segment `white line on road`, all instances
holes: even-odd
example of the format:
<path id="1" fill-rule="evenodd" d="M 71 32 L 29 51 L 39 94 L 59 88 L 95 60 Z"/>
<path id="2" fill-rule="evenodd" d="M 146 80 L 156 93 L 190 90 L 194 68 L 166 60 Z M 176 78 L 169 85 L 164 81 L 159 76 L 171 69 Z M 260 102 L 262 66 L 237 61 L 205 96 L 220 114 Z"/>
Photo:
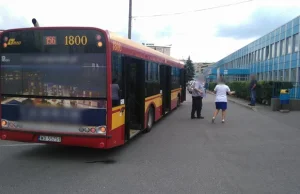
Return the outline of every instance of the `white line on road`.
<path id="1" fill-rule="evenodd" d="M 0 145 L 0 147 L 12 147 L 27 146 L 33 146 L 46 145 L 41 143 L 37 143 L 35 144 L 12 144 L 4 145 Z"/>

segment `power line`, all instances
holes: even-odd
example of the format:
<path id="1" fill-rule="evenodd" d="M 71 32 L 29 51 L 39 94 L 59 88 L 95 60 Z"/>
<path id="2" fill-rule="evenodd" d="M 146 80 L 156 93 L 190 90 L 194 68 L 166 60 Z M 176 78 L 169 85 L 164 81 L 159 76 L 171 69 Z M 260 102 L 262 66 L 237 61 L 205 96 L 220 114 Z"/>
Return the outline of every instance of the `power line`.
<path id="1" fill-rule="evenodd" d="M 136 16 L 131 17 L 133 18 L 139 18 L 156 17 L 168 16 L 175 15 L 180 15 L 188 13 L 197 12 L 205 11 L 219 8 L 231 6 L 240 4 L 247 3 L 252 1 L 254 0 L 246 0 L 248 1 L 243 1 L 235 3 L 228 4 L 212 7 L 206 8 L 195 10 L 183 12 L 172 13 L 166 14 L 160 14 L 152 15 Z"/>

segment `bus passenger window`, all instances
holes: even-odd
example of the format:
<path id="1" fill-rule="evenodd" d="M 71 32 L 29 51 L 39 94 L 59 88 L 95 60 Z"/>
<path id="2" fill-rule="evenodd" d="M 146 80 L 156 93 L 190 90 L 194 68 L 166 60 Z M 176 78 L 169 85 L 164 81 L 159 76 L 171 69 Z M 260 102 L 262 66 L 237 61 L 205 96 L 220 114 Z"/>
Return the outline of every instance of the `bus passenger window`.
<path id="1" fill-rule="evenodd" d="M 112 95 L 112 106 L 115 107 L 120 105 L 121 95 L 123 83 L 122 85 L 122 58 L 121 54 L 116 53 L 112 53 L 112 81 L 111 85 Z"/>

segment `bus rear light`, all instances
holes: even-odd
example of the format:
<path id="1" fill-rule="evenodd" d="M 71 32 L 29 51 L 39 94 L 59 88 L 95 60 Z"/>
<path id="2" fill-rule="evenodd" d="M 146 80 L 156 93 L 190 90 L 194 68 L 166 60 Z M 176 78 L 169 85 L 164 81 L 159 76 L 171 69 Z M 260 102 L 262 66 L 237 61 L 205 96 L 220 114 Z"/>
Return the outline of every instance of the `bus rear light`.
<path id="1" fill-rule="evenodd" d="M 101 133 L 105 133 L 106 131 L 106 127 L 103 126 L 99 128 L 99 132 Z"/>
<path id="2" fill-rule="evenodd" d="M 96 132 L 95 128 L 91 128 L 90 130 L 93 134 L 94 133 Z"/>
<path id="3" fill-rule="evenodd" d="M 103 43 L 102 42 L 98 42 L 97 45 L 98 47 L 102 47 Z"/>
<path id="4" fill-rule="evenodd" d="M 99 35 L 96 35 L 96 40 L 99 41 L 101 40 L 101 35 L 97 34 Z"/>
<path id="5" fill-rule="evenodd" d="M 95 133 L 102 134 L 106 134 L 106 126 L 99 126 L 97 127 L 81 127 L 79 128 L 79 132 L 86 133 Z"/>
<path id="6" fill-rule="evenodd" d="M 1 126 L 3 127 L 7 127 L 8 126 L 8 122 L 5 120 L 1 120 Z"/>
<path id="7" fill-rule="evenodd" d="M 4 140 L 8 137 L 4 134 L 2 136 L 1 134 L 1 139 Z"/>
<path id="8" fill-rule="evenodd" d="M 105 147 L 105 143 L 103 142 L 102 141 L 99 145 L 100 148 L 104 148 Z"/>

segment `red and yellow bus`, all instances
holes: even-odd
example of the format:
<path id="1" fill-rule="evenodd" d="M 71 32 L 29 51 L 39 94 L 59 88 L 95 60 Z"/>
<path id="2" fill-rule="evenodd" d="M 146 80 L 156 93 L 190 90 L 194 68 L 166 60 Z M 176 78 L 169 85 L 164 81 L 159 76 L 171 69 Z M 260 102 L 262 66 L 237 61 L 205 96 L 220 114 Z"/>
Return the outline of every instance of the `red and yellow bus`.
<path id="1" fill-rule="evenodd" d="M 121 37 L 113 33 L 96 28 L 80 27 L 38 27 L 6 30 L 0 35 L 1 71 L 1 123 L 0 136 L 2 140 L 9 140 L 22 142 L 45 143 L 106 149 L 122 145 L 141 132 L 149 132 L 155 122 L 180 105 L 185 99 L 185 78 L 184 67 L 181 62 L 155 50 Z"/>

